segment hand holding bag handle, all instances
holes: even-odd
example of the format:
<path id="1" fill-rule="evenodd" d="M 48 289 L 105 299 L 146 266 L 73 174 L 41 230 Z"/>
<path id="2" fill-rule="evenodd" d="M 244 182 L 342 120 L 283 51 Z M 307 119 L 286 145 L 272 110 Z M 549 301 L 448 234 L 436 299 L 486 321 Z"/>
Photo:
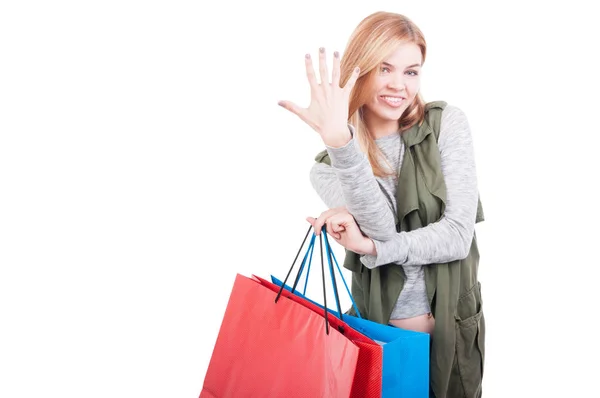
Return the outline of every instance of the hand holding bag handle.
<path id="1" fill-rule="evenodd" d="M 325 226 L 323 226 L 320 238 L 320 251 L 322 275 L 323 292 L 326 327 L 326 332 L 329 333 L 328 310 L 326 299 L 326 293 L 323 258 L 323 251 L 322 236 L 324 236 L 327 256 L 330 274 L 334 291 L 339 318 L 343 321 L 343 314 L 341 310 L 337 285 L 332 259 L 333 258 L 346 290 L 352 302 L 354 308 L 358 317 L 361 318 L 360 311 L 358 310 L 342 272 L 329 243 Z M 304 289 L 305 293 L 308 281 L 308 277 L 310 272 L 310 268 L 316 235 L 314 232 L 313 234 L 290 292 L 294 293 L 304 269 L 307 258 L 309 262 Z M 307 231 L 303 241 L 281 286 L 275 300 L 277 302 L 283 290 L 304 245 L 312 227 L 311 225 Z"/>
<path id="2" fill-rule="evenodd" d="M 328 234 L 324 225 L 322 229 L 322 234 L 324 237 L 330 272 L 333 283 L 334 288 L 334 292 L 336 296 L 338 311 L 340 315 L 340 319 L 343 320 L 339 302 L 338 291 L 332 263 L 332 258 L 335 264 L 342 281 L 354 308 L 356 313 L 357 317 L 362 319 L 360 312 L 354 300 L 349 287 L 348 286 L 338 262 L 329 243 Z M 307 284 L 310 271 L 310 261 L 309 266 L 307 270 L 305 286 L 304 287 L 304 293 L 306 290 Z M 303 266 L 301 266 L 299 273 L 300 275 L 303 271 Z M 292 293 L 294 292 L 296 285 L 295 283 L 292 289 Z M 283 283 L 285 286 L 285 281 Z M 307 252 L 308 255 L 308 249 Z"/>
<path id="3" fill-rule="evenodd" d="M 330 245 L 327 232 L 324 225 L 322 231 L 325 241 L 326 249 L 331 277 L 334 284 L 334 293 L 336 293 L 336 301 L 338 305 L 338 310 L 340 309 L 338 292 L 337 286 L 335 285 L 336 281 L 331 260 L 333 259 L 349 297 L 356 312 L 356 316 L 362 320 L 362 316 L 354 300 L 343 274 L 340 266 Z M 304 270 L 307 257 L 309 260 L 307 272 L 305 279 L 304 291 L 303 291 L 302 296 L 306 296 L 306 291 L 312 258 L 312 252 L 315 236 L 314 233 L 303 261 L 292 288 L 285 286 L 293 293 L 295 292 L 297 285 Z M 283 283 L 278 281 L 278 284 L 285 285 L 291 271 L 290 270 Z M 343 321 L 343 315 L 339 318 Z"/>
<path id="4" fill-rule="evenodd" d="M 327 307 L 326 294 L 325 275 L 323 257 L 323 241 L 322 234 L 319 238 L 322 276 L 322 280 L 324 303 L 326 333 L 329 334 L 328 308 Z M 330 249 L 327 237 L 325 237 L 328 257 L 329 268 L 335 295 L 338 312 L 340 319 L 343 321 L 341 307 L 339 301 L 339 296 L 332 265 Z M 311 253 L 311 261 L 316 234 L 314 232 L 308 248 L 301 264 L 299 271 L 296 276 L 292 290 L 292 294 L 295 291 L 301 275 L 309 253 Z M 308 230 L 292 264 L 275 299 L 275 303 L 277 303 L 301 251 L 312 228 L 312 225 Z M 323 228 L 324 235 L 326 232 L 324 226 Z"/>

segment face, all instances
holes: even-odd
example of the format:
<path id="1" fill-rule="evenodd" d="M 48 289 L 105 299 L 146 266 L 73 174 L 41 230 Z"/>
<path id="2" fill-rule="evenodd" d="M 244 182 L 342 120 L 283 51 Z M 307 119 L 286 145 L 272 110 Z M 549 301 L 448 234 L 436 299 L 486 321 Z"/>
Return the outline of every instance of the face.
<path id="1" fill-rule="evenodd" d="M 420 49 L 415 43 L 402 43 L 380 66 L 369 89 L 372 94 L 363 108 L 363 115 L 366 125 L 376 138 L 398 132 L 398 120 L 417 95 L 420 88 L 420 77 L 422 57 Z"/>

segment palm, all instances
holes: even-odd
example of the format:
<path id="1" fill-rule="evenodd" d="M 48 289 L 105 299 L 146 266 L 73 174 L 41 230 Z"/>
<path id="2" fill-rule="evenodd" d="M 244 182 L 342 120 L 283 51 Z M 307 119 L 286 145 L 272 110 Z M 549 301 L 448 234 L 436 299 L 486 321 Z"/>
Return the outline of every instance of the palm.
<path id="1" fill-rule="evenodd" d="M 289 101 L 279 101 L 280 105 L 299 117 L 319 134 L 326 143 L 330 142 L 347 130 L 349 99 L 353 88 L 359 76 L 359 71 L 357 67 L 344 87 L 340 87 L 340 60 L 337 51 L 334 56 L 332 77 L 330 83 L 324 49 L 320 50 L 319 57 L 319 69 L 321 85 L 317 81 L 311 59 L 309 54 L 305 57 L 306 71 L 311 90 L 311 101 L 308 108 L 303 108 Z"/>

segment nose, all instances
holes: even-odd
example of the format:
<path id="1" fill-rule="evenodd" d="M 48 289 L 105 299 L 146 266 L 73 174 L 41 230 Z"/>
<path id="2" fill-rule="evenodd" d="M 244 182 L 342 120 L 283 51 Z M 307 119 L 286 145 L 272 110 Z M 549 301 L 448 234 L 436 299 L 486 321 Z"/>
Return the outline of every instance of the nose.
<path id="1" fill-rule="evenodd" d="M 405 90 L 405 86 L 404 77 L 402 73 L 395 73 L 393 77 L 389 80 L 388 84 L 388 88 L 399 91 Z"/>

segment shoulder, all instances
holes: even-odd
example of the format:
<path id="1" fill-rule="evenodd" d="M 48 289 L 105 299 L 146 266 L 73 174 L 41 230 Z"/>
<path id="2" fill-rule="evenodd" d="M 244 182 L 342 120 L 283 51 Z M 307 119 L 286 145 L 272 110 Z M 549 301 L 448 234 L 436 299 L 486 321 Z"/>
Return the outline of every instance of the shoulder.
<path id="1" fill-rule="evenodd" d="M 442 113 L 441 124 L 442 129 L 449 126 L 456 124 L 462 124 L 467 123 L 467 118 L 465 112 L 459 107 L 455 105 L 451 104 L 447 104 L 444 109 Z"/>
<path id="2" fill-rule="evenodd" d="M 465 112 L 458 106 L 452 104 L 448 104 L 443 111 L 440 126 L 440 133 L 438 143 L 440 150 L 444 151 L 456 145 L 460 146 L 469 145 L 472 139 L 469 123 Z"/>

